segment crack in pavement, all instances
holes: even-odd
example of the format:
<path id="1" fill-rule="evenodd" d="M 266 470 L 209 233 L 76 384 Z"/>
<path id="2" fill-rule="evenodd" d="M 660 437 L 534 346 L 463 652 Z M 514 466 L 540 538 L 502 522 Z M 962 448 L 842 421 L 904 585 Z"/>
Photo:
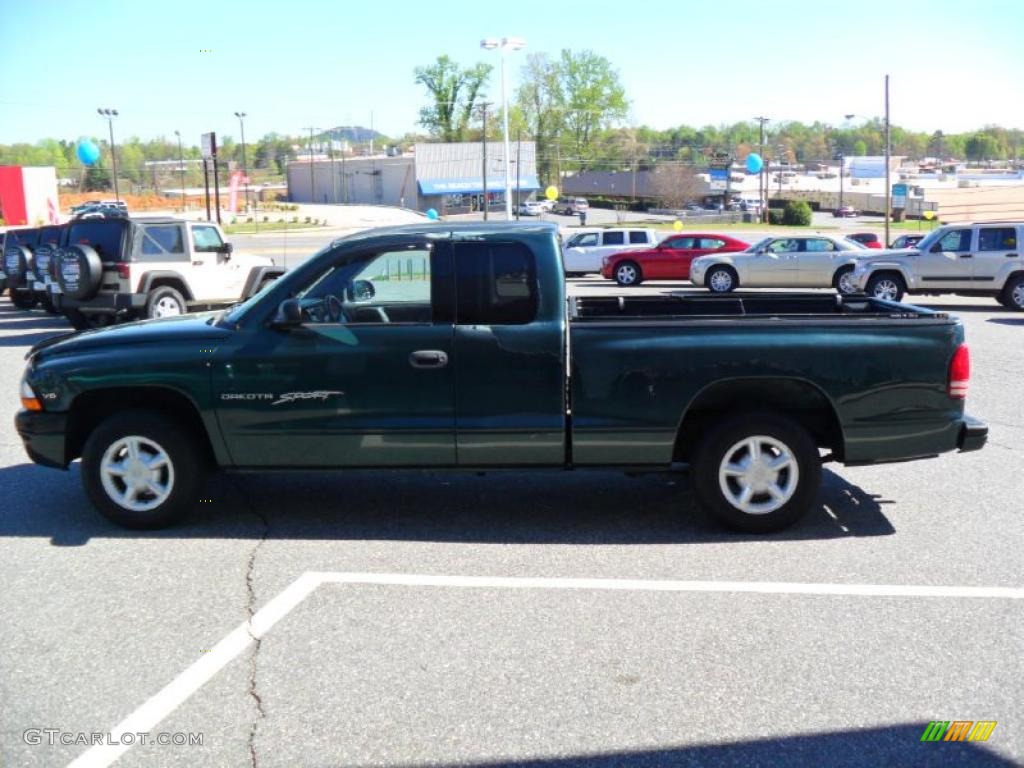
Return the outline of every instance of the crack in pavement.
<path id="1" fill-rule="evenodd" d="M 263 526 L 260 538 L 253 547 L 248 556 L 245 575 L 246 597 L 247 631 L 253 641 L 253 648 L 249 656 L 249 677 L 247 693 L 254 703 L 255 711 L 248 738 L 249 755 L 251 768 L 257 768 L 257 759 L 255 743 L 259 722 L 266 717 L 262 699 L 257 689 L 257 661 L 263 640 L 252 633 L 251 623 L 255 612 L 256 595 L 253 581 L 255 562 L 260 549 L 267 539 L 270 525 L 268 520 L 257 508 L 243 486 L 231 477 L 232 484 L 238 490 L 245 502 L 247 510 L 260 520 Z"/>

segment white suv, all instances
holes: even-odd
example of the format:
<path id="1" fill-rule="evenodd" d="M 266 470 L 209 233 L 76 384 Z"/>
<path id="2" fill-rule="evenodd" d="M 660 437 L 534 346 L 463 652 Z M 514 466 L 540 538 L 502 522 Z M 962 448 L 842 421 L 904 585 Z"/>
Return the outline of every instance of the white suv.
<path id="1" fill-rule="evenodd" d="M 285 272 L 268 258 L 235 254 L 217 224 L 168 218 L 115 218 L 77 219 L 69 223 L 64 245 L 56 256 L 54 270 L 56 281 L 49 286 L 58 306 L 77 329 L 102 325 L 118 319 L 155 318 L 181 314 L 190 310 L 228 305 L 248 297 Z"/>
<path id="2" fill-rule="evenodd" d="M 906 294 L 951 294 L 992 297 L 1011 310 L 1024 311 L 1024 260 L 1020 246 L 1024 235 L 1024 222 L 987 222 L 970 224 L 947 224 L 931 232 L 912 249 L 873 252 L 869 257 L 859 258 L 853 277 L 856 287 L 874 297 L 898 301 Z"/>
<path id="3" fill-rule="evenodd" d="M 631 228 L 614 228 L 576 233 L 563 246 L 563 259 L 565 272 L 567 276 L 601 272 L 603 258 L 619 252 L 656 247 L 660 239 L 658 234 L 654 229 Z"/>

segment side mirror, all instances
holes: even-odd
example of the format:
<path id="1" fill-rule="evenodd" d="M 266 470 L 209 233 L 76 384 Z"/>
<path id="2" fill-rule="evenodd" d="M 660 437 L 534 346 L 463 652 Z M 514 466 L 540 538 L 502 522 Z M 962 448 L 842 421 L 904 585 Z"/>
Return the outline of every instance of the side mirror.
<path id="1" fill-rule="evenodd" d="M 233 244 L 230 242 L 225 242 L 216 250 L 220 253 L 229 256 L 233 251 Z"/>
<path id="2" fill-rule="evenodd" d="M 352 285 L 350 292 L 353 301 L 357 302 L 368 301 L 375 297 L 375 288 L 372 282 L 365 280 L 356 280 Z"/>
<path id="3" fill-rule="evenodd" d="M 938 253 L 942 251 L 941 242 L 937 242 L 929 249 L 933 253 Z"/>
<path id="4" fill-rule="evenodd" d="M 280 304 L 271 322 L 274 327 L 285 328 L 295 327 L 301 325 L 303 321 L 303 315 L 300 301 L 293 298 L 287 299 Z"/>

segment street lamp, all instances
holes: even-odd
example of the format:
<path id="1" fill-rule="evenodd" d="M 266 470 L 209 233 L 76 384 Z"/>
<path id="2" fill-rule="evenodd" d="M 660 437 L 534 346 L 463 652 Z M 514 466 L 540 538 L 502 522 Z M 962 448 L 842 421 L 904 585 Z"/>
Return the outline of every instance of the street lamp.
<path id="1" fill-rule="evenodd" d="M 116 156 L 112 125 L 113 118 L 118 116 L 118 110 L 109 108 L 97 108 L 97 112 L 108 120 L 113 174 L 113 179 L 115 195 L 116 200 L 120 200 L 119 196 L 117 166 Z"/>
<path id="2" fill-rule="evenodd" d="M 844 181 L 845 157 L 842 148 L 837 144 L 837 152 L 834 159 L 838 160 L 839 168 L 839 177 L 840 181 L 839 200 L 838 207 L 843 209 L 844 199 Z M 846 124 L 857 115 L 853 114 L 844 114 Z"/>
<path id="3" fill-rule="evenodd" d="M 185 176 L 185 171 L 183 163 L 183 152 L 180 130 L 175 130 L 174 133 L 177 138 L 179 149 L 179 171 L 181 175 L 182 197 L 182 211 L 186 211 L 186 199 Z"/>
<path id="4" fill-rule="evenodd" d="M 247 115 L 246 113 L 237 111 L 233 114 L 239 119 L 241 136 L 242 156 L 243 173 L 245 180 L 245 194 L 246 210 L 248 211 L 250 206 L 249 193 L 249 186 L 247 165 L 246 158 L 246 146 L 244 132 L 244 119 Z"/>
<path id="5" fill-rule="evenodd" d="M 510 173 L 510 150 L 506 68 L 505 63 L 507 50 L 522 50 L 526 44 L 522 38 L 514 37 L 504 37 L 499 40 L 491 38 L 482 40 L 480 44 L 482 49 L 489 50 L 499 49 L 501 56 L 501 89 L 503 121 L 504 157 L 505 198 L 506 220 L 512 220 L 511 178 Z"/>

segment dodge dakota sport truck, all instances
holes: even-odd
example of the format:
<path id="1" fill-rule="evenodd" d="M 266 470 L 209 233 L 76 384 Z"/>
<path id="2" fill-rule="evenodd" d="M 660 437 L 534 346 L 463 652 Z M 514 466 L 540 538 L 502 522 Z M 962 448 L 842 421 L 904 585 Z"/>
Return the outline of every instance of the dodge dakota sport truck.
<path id="1" fill-rule="evenodd" d="M 48 339 L 30 351 L 15 423 L 32 460 L 61 469 L 80 456 L 84 491 L 102 514 L 125 527 L 150 528 L 175 523 L 196 503 L 207 470 L 410 468 L 490 470 L 601 468 L 642 472 L 688 465 L 698 501 L 721 522 L 744 531 L 771 531 L 795 522 L 815 501 L 823 460 L 866 465 L 982 448 L 988 427 L 963 412 L 970 367 L 962 324 L 944 314 L 872 298 L 824 294 L 708 294 L 567 298 L 557 230 L 548 223 L 426 224 L 362 232 L 336 241 L 243 303 L 222 312 L 157 319 Z"/>

